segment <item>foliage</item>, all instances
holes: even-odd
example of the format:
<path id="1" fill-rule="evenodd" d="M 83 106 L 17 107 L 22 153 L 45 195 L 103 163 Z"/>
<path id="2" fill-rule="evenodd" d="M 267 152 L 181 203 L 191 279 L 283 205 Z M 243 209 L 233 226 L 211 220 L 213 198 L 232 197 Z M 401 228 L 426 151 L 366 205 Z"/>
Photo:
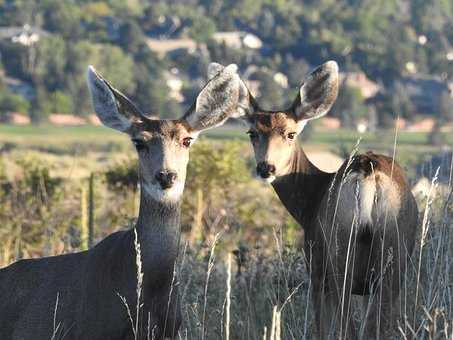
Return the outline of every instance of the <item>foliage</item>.
<path id="1" fill-rule="evenodd" d="M 23 97 L 19 95 L 13 94 L 7 91 L 0 91 L 0 120 L 9 112 L 17 112 L 26 113 L 29 108 L 29 104 Z"/>
<path id="2" fill-rule="evenodd" d="M 208 17 L 202 16 L 194 19 L 189 31 L 189 36 L 198 42 L 207 42 L 212 36 L 214 32 L 215 34 L 216 28 L 215 23 Z"/>
<path id="3" fill-rule="evenodd" d="M 189 188 L 202 188 L 206 192 L 210 192 L 216 189 L 225 191 L 231 186 L 247 179 L 248 172 L 244 161 L 238 160 L 237 156 L 240 152 L 240 144 L 229 141 L 224 141 L 213 148 L 211 144 L 206 141 L 198 141 L 194 146 L 191 155 L 191 160 L 188 167 L 188 177 L 187 184 Z"/>
<path id="4" fill-rule="evenodd" d="M 343 86 L 340 92 L 337 100 L 334 106 L 333 113 L 332 115 L 336 116 L 341 119 L 344 126 L 350 128 L 354 128 L 356 124 L 360 118 L 365 118 L 366 114 L 368 110 L 366 106 L 363 98 L 359 89 L 353 88 L 347 86 Z"/>
<path id="5" fill-rule="evenodd" d="M 105 177 L 108 188 L 111 190 L 118 192 L 136 191 L 138 183 L 137 162 L 135 159 L 130 159 L 119 162 L 115 165 L 110 167 L 105 173 Z"/>
<path id="6" fill-rule="evenodd" d="M 419 72 L 439 76 L 447 81 L 452 80 L 451 63 L 446 56 L 453 41 L 453 7 L 449 1 L 419 1 L 388 0 L 376 2 L 343 0 L 334 2 L 330 0 L 300 2 L 293 0 L 267 1 L 211 1 L 193 0 L 188 7 L 186 0 L 163 1 L 157 0 L 150 2 L 139 0 L 120 1 L 115 0 L 88 2 L 84 0 L 62 1 L 55 0 L 33 1 L 11 0 L 0 2 L 0 27 L 28 25 L 47 31 L 36 44 L 25 46 L 3 39 L 0 43 L 0 51 L 6 74 L 29 83 L 40 98 L 28 99 L 30 114 L 35 122 L 44 119 L 52 108 L 52 94 L 58 91 L 71 100 L 70 105 L 63 106 L 79 116 L 91 111 L 85 80 L 86 65 L 93 64 L 118 88 L 131 96 L 143 110 L 168 116 L 177 104 L 168 95 L 164 71 L 176 67 L 189 88 L 200 88 L 207 64 L 211 60 L 227 63 L 236 62 L 244 72 L 252 64 L 260 70 L 252 76 L 262 82 L 260 92 L 265 107 L 277 107 L 292 100 L 272 78 L 273 73 L 282 72 L 287 75 L 291 87 L 297 87 L 310 68 L 328 59 L 336 59 L 340 64 L 341 70 L 362 71 L 372 80 L 384 86 L 381 102 L 371 103 L 378 115 L 379 124 L 386 124 L 387 118 L 395 113 L 411 119 L 415 113 L 401 84 L 402 77 L 407 76 L 407 63 L 413 63 Z M 200 47 L 194 52 L 169 54 L 161 59 L 148 49 L 148 37 L 157 38 L 193 38 Z M 221 31 L 245 31 L 257 35 L 264 43 L 263 49 L 231 48 L 212 40 L 214 33 Z M 343 105 L 352 104 L 341 112 L 364 109 L 356 100 L 345 100 Z M 193 97 L 186 95 L 181 106 L 188 107 Z M 355 117 L 345 116 L 347 126 Z M 351 98 L 355 96 L 348 90 L 345 96 Z"/>

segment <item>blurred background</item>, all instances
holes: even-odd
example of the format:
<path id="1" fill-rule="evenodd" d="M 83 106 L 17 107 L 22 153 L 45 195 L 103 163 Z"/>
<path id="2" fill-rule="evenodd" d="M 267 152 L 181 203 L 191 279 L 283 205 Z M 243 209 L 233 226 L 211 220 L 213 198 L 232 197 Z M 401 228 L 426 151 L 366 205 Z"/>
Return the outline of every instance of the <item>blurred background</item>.
<path id="1" fill-rule="evenodd" d="M 138 198 L 135 150 L 125 136 L 101 126 L 92 110 L 86 82 L 87 65 L 92 64 L 114 86 L 128 95 L 143 111 L 160 118 L 178 118 L 188 109 L 206 80 L 207 65 L 212 61 L 238 64 L 240 73 L 264 109 L 282 108 L 292 102 L 305 75 L 316 66 L 330 59 L 339 62 L 341 77 L 339 97 L 329 115 L 306 126 L 301 141 L 311 160 L 325 170 L 334 171 L 358 144 L 359 151 L 372 150 L 395 156 L 405 169 L 423 210 L 434 174 L 439 167 L 436 183 L 437 200 L 429 202 L 439 210 L 431 216 L 433 226 L 448 226 L 451 234 L 452 206 L 451 200 L 453 128 L 453 0 L 275 0 L 168 0 L 164 1 L 126 0 L 0 0 L 0 267 L 20 258 L 57 254 L 88 248 L 112 231 L 131 226 L 137 211 Z M 254 161 L 244 127 L 236 122 L 231 122 L 207 133 L 193 146 L 183 207 L 182 231 L 187 245 L 182 277 L 186 285 L 185 334 L 204 334 L 209 331 L 215 339 L 222 333 L 220 310 L 224 296 L 215 292 L 209 299 L 207 317 L 194 307 L 201 295 L 207 260 L 216 235 L 222 235 L 217 247 L 220 256 L 234 252 L 236 277 L 244 277 L 232 307 L 239 309 L 235 331 L 237 338 L 261 338 L 264 325 L 270 321 L 272 306 L 290 295 L 299 302 L 285 319 L 292 335 L 306 337 L 309 317 L 299 301 L 306 301 L 307 288 L 295 295 L 294 288 L 308 286 L 299 250 L 304 238 L 299 227 L 284 209 L 271 188 L 253 178 Z M 224 289 L 225 267 L 220 265 L 212 279 L 220 292 Z M 442 291 L 448 292 L 450 270 L 443 264 Z M 450 290 L 446 315 L 453 315 Z M 451 251 L 451 240 L 441 244 Z M 438 308 L 439 304 L 426 301 L 427 306 Z M 428 274 L 426 284 L 435 276 Z"/>
<path id="2" fill-rule="evenodd" d="M 384 128 L 393 128 L 395 117 L 400 116 L 400 129 L 415 132 L 452 132 L 453 110 L 453 3 L 448 0 L 411 1 L 407 0 L 360 1 L 354 0 L 289 1 L 285 0 L 208 1 L 186 0 L 175 1 L 115 0 L 96 1 L 76 0 L 56 1 L 0 0 L 0 121 L 15 124 L 42 123 L 77 125 L 94 123 L 85 80 L 87 64 L 93 64 L 117 87 L 129 95 L 144 110 L 163 118 L 176 117 L 191 104 L 196 93 L 205 81 L 206 68 L 209 62 L 237 63 L 244 78 L 263 106 L 270 108 L 282 107 L 291 101 L 305 74 L 315 66 L 329 59 L 335 59 L 340 65 L 343 85 L 337 105 L 322 126 L 326 128 L 340 127 L 368 131 Z M 436 145 L 449 142 L 440 136 L 431 137 L 429 142 Z"/>

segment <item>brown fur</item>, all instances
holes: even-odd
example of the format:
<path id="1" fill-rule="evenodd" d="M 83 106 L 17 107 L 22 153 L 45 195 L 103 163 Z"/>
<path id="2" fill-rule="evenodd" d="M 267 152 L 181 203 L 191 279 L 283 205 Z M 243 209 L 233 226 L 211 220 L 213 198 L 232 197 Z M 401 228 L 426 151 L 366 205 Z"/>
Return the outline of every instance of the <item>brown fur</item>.
<path id="1" fill-rule="evenodd" d="M 351 294 L 370 297 L 369 312 L 363 321 L 364 339 L 388 339 L 395 330 L 395 320 L 402 316 L 401 310 L 396 307 L 409 257 L 415 244 L 415 233 L 418 223 L 418 213 L 417 206 L 406 181 L 401 167 L 389 157 L 369 152 L 357 155 L 344 163 L 336 173 L 325 173 L 312 164 L 294 139 L 288 137 L 289 133 L 300 132 L 308 120 L 323 116 L 334 102 L 338 93 L 337 68 L 330 62 L 321 66 L 306 79 L 291 109 L 281 111 L 268 111 L 260 109 L 252 95 L 248 93 L 249 104 L 243 103 L 247 113 L 244 118 L 248 125 L 259 171 L 272 171 L 272 176 L 266 175 L 283 204 L 304 230 L 305 236 L 304 248 L 312 282 L 313 296 L 317 334 L 320 339 L 355 339 L 359 336 L 352 319 Z"/>

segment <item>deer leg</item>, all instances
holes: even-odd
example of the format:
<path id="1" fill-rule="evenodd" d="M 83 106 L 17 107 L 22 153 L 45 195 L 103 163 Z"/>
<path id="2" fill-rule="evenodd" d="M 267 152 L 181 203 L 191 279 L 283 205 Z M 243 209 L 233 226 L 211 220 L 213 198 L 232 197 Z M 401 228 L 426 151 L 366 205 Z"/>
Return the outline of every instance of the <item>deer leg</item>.
<path id="1" fill-rule="evenodd" d="M 159 313 L 159 323 L 163 333 L 164 337 L 169 338 L 173 338 L 177 336 L 177 333 L 180 326 L 182 317 L 181 314 L 180 301 L 177 286 L 173 286 L 170 291 L 162 295 L 163 297 L 160 303 L 162 307 Z"/>
<path id="2" fill-rule="evenodd" d="M 384 289 L 379 288 L 374 296 L 370 298 L 370 302 L 368 306 L 368 312 L 364 321 L 365 322 L 364 329 L 364 339 L 390 339 L 395 329 L 394 307 L 393 294 L 389 294 L 384 287 Z"/>
<path id="3" fill-rule="evenodd" d="M 358 339 L 357 334 L 354 323 L 353 314 L 353 309 L 351 295 L 350 291 L 347 284 L 345 284 L 346 289 L 338 293 L 334 298 L 335 311 L 337 321 L 336 322 L 336 338 L 341 339 Z"/>
<path id="4" fill-rule="evenodd" d="M 364 321 L 366 326 L 364 326 L 366 339 L 389 339 L 395 334 L 396 326 L 399 313 L 398 303 L 399 297 L 399 273 L 395 273 L 395 268 L 390 265 L 381 277 L 377 278 L 375 285 L 371 290 L 370 288 L 371 293 L 369 297 L 368 312 Z"/>
<path id="5" fill-rule="evenodd" d="M 314 290 L 314 303 L 315 317 L 317 338 L 321 340 L 328 340 L 334 338 L 335 321 L 336 307 L 332 294 L 323 290 Z"/>

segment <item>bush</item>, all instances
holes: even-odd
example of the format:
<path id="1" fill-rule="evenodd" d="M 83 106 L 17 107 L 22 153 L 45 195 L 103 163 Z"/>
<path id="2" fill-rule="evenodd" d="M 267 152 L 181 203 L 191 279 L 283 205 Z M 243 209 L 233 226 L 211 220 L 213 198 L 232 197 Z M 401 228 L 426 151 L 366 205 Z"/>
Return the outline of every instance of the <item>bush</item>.
<path id="1" fill-rule="evenodd" d="M 113 191 L 118 192 L 124 192 L 131 191 L 136 192 L 138 184 L 138 165 L 136 159 L 129 159 L 118 163 L 108 169 L 105 173 L 105 177 L 108 188 Z"/>
<path id="2" fill-rule="evenodd" d="M 6 118 L 6 114 L 10 112 L 16 112 L 27 113 L 29 109 L 29 102 L 23 97 L 19 95 L 13 94 L 6 91 L 0 91 L 0 121 L 5 120 Z"/>

